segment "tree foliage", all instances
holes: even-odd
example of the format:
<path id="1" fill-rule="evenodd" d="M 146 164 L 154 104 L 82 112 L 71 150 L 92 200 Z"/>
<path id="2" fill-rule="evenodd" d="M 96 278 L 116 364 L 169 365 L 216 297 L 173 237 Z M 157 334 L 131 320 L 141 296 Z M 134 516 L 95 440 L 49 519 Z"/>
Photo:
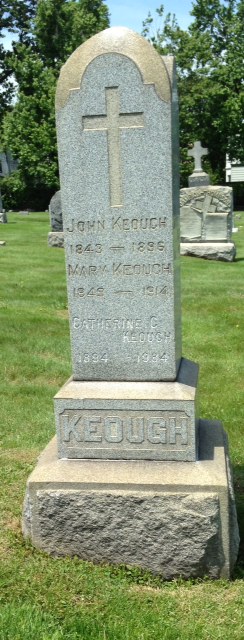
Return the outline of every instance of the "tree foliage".
<path id="1" fill-rule="evenodd" d="M 0 71 L 2 82 L 2 91 L 0 95 L 0 125 L 3 118 L 2 135 L 2 145 L 10 149 L 19 162 L 18 171 L 3 181 L 3 190 L 5 197 L 5 206 L 15 206 L 46 207 L 50 197 L 58 186 L 57 152 L 54 113 L 54 93 L 60 67 L 76 47 L 88 38 L 109 25 L 108 9 L 102 0 L 0 0 L 0 15 L 2 27 L 13 33 L 13 50 L 6 52 L 0 44 Z M 156 10 L 156 20 L 149 14 L 144 23 L 143 33 L 161 54 L 174 54 L 177 62 L 180 111 L 181 180 L 184 186 L 193 167 L 192 160 L 188 158 L 187 151 L 197 138 L 209 149 L 209 156 L 204 161 L 205 168 L 210 174 L 213 183 L 224 183 L 225 154 L 244 162 L 244 96 L 243 61 L 244 39 L 244 0 L 193 0 L 192 23 L 187 30 L 180 29 L 175 15 L 165 14 L 163 4 Z M 18 85 L 15 103 L 11 106 L 14 87 L 12 76 Z"/>
<path id="2" fill-rule="evenodd" d="M 18 170 L 11 176 L 2 181 L 5 206 L 29 206 L 33 208 L 46 208 L 50 198 L 59 185 L 54 110 L 54 99 L 56 84 L 60 68 L 74 49 L 88 38 L 109 25 L 108 10 L 103 0 L 30 0 L 22 2 L 18 0 L 10 0 L 8 4 L 8 27 L 17 39 L 13 44 L 13 50 L 8 55 L 12 72 L 18 85 L 17 98 L 13 108 L 4 115 L 2 140 L 5 148 L 9 148 L 19 161 Z"/>
<path id="3" fill-rule="evenodd" d="M 181 171 L 182 184 L 186 185 L 186 180 L 192 168 L 192 161 L 187 158 L 187 151 L 196 139 L 200 139 L 203 145 L 209 148 L 209 156 L 205 163 L 206 170 L 211 174 L 213 183 L 224 182 L 225 154 L 244 162 L 244 89 L 243 66 L 244 36 L 243 26 L 244 10 L 244 0 L 227 0 L 223 3 L 218 0 L 195 0 L 192 11 L 193 21 L 187 31 L 180 30 L 175 17 L 168 14 L 165 18 L 163 5 L 157 10 L 157 16 L 161 18 L 161 27 L 152 33 L 154 22 L 150 14 L 144 24 L 144 34 L 162 54 L 174 54 L 177 62 L 180 105 L 181 155 L 182 160 Z"/>
<path id="4" fill-rule="evenodd" d="M 10 107 L 14 90 L 13 83 L 11 80 L 11 72 L 12 72 L 8 57 L 8 53 L 4 47 L 3 43 L 1 41 L 4 37 L 4 30 L 8 30 L 10 27 L 10 17 L 6 11 L 6 5 L 5 0 L 0 0 L 0 82 L 1 89 L 0 94 L 0 123 L 1 123 L 5 113 Z"/>

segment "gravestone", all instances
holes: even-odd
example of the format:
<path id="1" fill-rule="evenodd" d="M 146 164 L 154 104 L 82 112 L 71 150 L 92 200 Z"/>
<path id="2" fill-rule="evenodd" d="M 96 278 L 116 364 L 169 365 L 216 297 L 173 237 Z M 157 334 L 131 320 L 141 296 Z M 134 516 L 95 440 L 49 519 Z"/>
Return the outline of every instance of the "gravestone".
<path id="1" fill-rule="evenodd" d="M 18 165 L 18 161 L 15 160 L 9 150 L 5 151 L 7 152 L 1 152 L 0 155 L 0 177 L 6 177 L 10 175 L 17 169 Z M 0 223 L 6 223 L 8 222 L 6 213 L 3 207 L 2 197 L 1 192 L 1 185 L 0 188 Z"/>
<path id="2" fill-rule="evenodd" d="M 50 201 L 49 208 L 50 221 L 51 227 L 51 231 L 48 235 L 48 246 L 53 247 L 59 247 L 63 248 L 64 244 L 63 224 L 62 213 L 61 192 L 59 189 L 53 196 Z"/>
<path id="3" fill-rule="evenodd" d="M 3 203 L 1 191 L 1 184 L 0 187 L 0 223 L 4 223 L 7 222 L 7 219 L 5 219 L 5 213 L 3 207 Z M 1 172 L 0 174 L 1 176 Z"/>
<path id="4" fill-rule="evenodd" d="M 0 188 L 0 214 L 4 213 L 3 212 L 3 204 L 1 190 Z"/>
<path id="5" fill-rule="evenodd" d="M 192 150 L 188 150 L 188 156 L 193 157 L 194 161 L 194 169 L 193 173 L 189 176 L 188 181 L 189 187 L 202 186 L 206 186 L 210 184 L 210 180 L 208 174 L 202 170 L 202 163 L 201 161 L 204 156 L 208 155 L 208 149 L 202 147 L 200 141 L 196 141 L 193 146 Z"/>
<path id="6" fill-rule="evenodd" d="M 207 149 L 202 148 L 201 144 L 198 140 L 194 145 L 193 149 L 188 151 L 188 156 L 193 156 L 195 163 L 193 174 L 188 178 L 189 188 L 184 188 L 180 190 L 180 216 L 181 238 L 181 254 L 211 259 L 229 261 L 233 261 L 236 253 L 234 244 L 232 240 L 233 214 L 233 191 L 231 187 L 214 186 L 210 186 L 209 176 L 202 169 L 201 162 L 201 158 L 208 153 Z"/>
<path id="7" fill-rule="evenodd" d="M 7 217 L 7 215 L 5 211 L 0 211 L 0 223 L 3 223 L 4 224 L 8 222 Z"/>
<path id="8" fill-rule="evenodd" d="M 111 28 L 95 36 L 76 50 L 62 68 L 56 94 L 57 127 L 70 324 L 73 375 L 54 397 L 57 437 L 46 448 L 28 482 L 24 509 L 23 530 L 37 547 L 55 555 L 75 555 L 91 561 L 135 564 L 168 578 L 210 575 L 214 577 L 229 576 L 237 554 L 238 537 L 231 479 L 226 472 L 226 437 L 220 424 L 199 420 L 197 396 L 198 365 L 182 358 L 179 256 L 179 198 L 178 115 L 174 65 L 171 57 L 162 58 L 142 37 L 125 28 Z"/>

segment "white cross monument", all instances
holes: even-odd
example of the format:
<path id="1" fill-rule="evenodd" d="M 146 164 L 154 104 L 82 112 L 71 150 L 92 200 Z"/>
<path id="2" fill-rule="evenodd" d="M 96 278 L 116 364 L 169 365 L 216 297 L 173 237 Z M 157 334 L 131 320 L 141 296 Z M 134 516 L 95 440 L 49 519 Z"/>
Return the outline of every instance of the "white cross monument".
<path id="1" fill-rule="evenodd" d="M 192 149 L 188 151 L 188 156 L 194 157 L 194 164 L 195 164 L 193 173 L 188 178 L 189 187 L 194 186 L 201 186 L 210 185 L 210 180 L 208 174 L 203 171 L 202 166 L 202 157 L 208 155 L 208 148 L 203 148 L 200 141 L 195 141 Z"/>

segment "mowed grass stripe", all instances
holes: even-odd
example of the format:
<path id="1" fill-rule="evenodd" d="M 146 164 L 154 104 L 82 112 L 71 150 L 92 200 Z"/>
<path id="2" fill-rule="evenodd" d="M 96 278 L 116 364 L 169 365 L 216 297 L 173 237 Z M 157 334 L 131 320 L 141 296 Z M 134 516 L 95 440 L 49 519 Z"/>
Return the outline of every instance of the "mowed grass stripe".
<path id="1" fill-rule="evenodd" d="M 0 365 L 1 375 L 0 468 L 0 640 L 81 640 L 223 640 L 242 640 L 244 636 L 244 571 L 241 557 L 233 581 L 178 581 L 167 583 L 135 568 L 98 566 L 72 558 L 52 558 L 34 549 L 22 536 L 20 520 L 26 481 L 41 451 L 55 433 L 52 397 L 71 373 L 70 348 L 64 256 L 63 250 L 47 248 L 49 222 L 48 213 L 33 213 L 26 217 L 9 213 L 9 224 L 0 227 L 0 239 L 6 240 L 6 246 L 0 248 L 1 273 L 0 290 Z M 202 418 L 221 419 L 228 434 L 233 465 L 240 530 L 244 532 L 243 363 L 243 320 L 244 214 L 237 221 L 239 232 L 233 236 L 237 246 L 237 261 L 232 264 L 218 263 L 187 257 L 182 259 L 183 356 L 200 363 L 200 410 Z"/>

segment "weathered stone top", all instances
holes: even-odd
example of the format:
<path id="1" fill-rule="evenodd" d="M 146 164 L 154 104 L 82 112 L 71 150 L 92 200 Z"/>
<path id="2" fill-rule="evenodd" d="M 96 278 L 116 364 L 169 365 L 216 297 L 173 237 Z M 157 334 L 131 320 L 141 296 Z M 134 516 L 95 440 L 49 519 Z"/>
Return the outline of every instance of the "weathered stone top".
<path id="1" fill-rule="evenodd" d="M 144 84 L 154 84 L 157 94 L 164 102 L 171 102 L 171 84 L 168 71 L 168 66 L 151 45 L 141 36 L 131 30 L 124 27 L 114 27 L 105 30 L 97 34 L 81 45 L 75 51 L 69 58 L 61 70 L 56 93 L 56 110 L 58 110 L 66 104 L 71 90 L 80 87 L 83 76 L 88 66 L 96 57 L 113 52 L 117 53 L 129 58 L 137 65 L 141 72 Z"/>

